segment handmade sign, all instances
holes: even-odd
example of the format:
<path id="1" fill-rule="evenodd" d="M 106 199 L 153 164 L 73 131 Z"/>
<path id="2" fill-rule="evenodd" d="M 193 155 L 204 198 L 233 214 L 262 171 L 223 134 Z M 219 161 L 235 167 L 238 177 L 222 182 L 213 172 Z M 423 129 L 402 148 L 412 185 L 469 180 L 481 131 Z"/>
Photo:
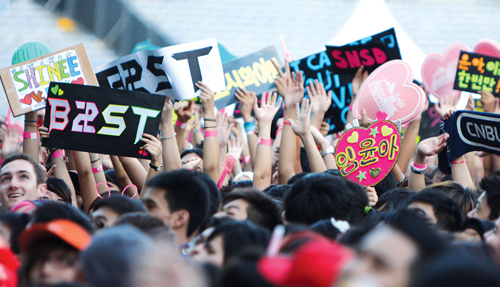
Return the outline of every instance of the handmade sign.
<path id="1" fill-rule="evenodd" d="M 147 151 L 140 149 L 145 143 L 140 140 L 145 132 L 156 136 L 160 122 L 162 110 L 165 98 L 162 96 L 121 90 L 52 82 L 50 86 L 47 102 L 44 126 L 49 129 L 50 137 L 43 140 L 42 145 L 51 148 L 57 148 L 142 158 L 151 158 Z"/>
<path id="2" fill-rule="evenodd" d="M 326 46 L 328 56 L 332 64 L 333 70 L 336 74 L 341 74 L 341 86 L 350 83 L 355 74 L 361 65 L 364 65 L 365 69 L 370 73 L 381 65 L 388 61 L 396 59 L 402 59 L 401 56 L 394 28 L 392 28 L 382 32 L 359 40 L 340 47 L 336 46 Z"/>
<path id="3" fill-rule="evenodd" d="M 439 167 L 442 172 L 446 174 L 451 174 L 450 162 L 467 153 L 473 151 L 483 151 L 492 154 L 500 155 L 500 114 L 479 112 L 463 111 L 458 111 L 453 114 L 451 118 L 442 123 L 440 133 L 448 132 L 449 136 L 446 147 L 439 155 Z"/>
<path id="4" fill-rule="evenodd" d="M 488 91 L 497 95 L 500 93 L 500 58 L 496 58 L 488 56 L 462 51 L 460 54 L 460 58 L 456 72 L 454 85 L 454 89 L 462 91 L 477 93 L 481 91 Z"/>
<path id="5" fill-rule="evenodd" d="M 298 71 L 302 71 L 304 80 L 304 85 L 307 86 L 316 80 L 324 85 L 326 92 L 332 91 L 332 105 L 326 113 L 325 115 L 325 119 L 330 125 L 330 133 L 337 133 L 344 129 L 345 121 L 345 116 L 348 111 L 352 96 L 352 92 L 351 83 L 345 85 L 341 85 L 340 76 L 333 73 L 332 66 L 330 59 L 325 50 L 319 53 L 311 55 L 307 57 L 290 63 L 291 69 L 297 73 Z M 308 97 L 306 88 L 304 90 L 305 96 Z"/>
<path id="6" fill-rule="evenodd" d="M 492 57 L 500 58 L 500 44 L 493 40 L 489 39 L 484 39 L 477 43 L 474 49 L 474 53 L 480 54 Z"/>
<path id="7" fill-rule="evenodd" d="M 199 81 L 204 81 L 215 93 L 225 89 L 224 78 L 220 56 L 216 40 L 211 39 L 167 47 L 153 51 L 147 50 L 125 56 L 98 68 L 97 78 L 101 86 L 125 90 L 146 92 L 165 95 L 180 100 L 190 99 L 199 96 L 201 92 L 195 85 Z"/>
<path id="8" fill-rule="evenodd" d="M 413 83 L 413 75 L 410 65 L 401 60 L 394 60 L 384 64 L 373 72 L 364 82 L 360 89 L 355 101 L 352 106 L 353 116 L 359 120 L 362 118 L 362 108 L 366 110 L 369 122 L 375 121 L 377 112 L 381 111 L 388 114 L 388 120 L 395 122 L 398 120 L 403 124 L 410 122 L 420 114 L 425 104 L 425 93 L 420 87 Z"/>
<path id="9" fill-rule="evenodd" d="M 460 51 L 467 51 L 471 50 L 465 45 L 460 43 L 451 44 L 445 51 L 444 54 L 436 53 L 436 52 L 428 54 L 422 65 L 422 78 L 425 88 L 433 95 L 439 99 L 442 96 L 450 96 L 458 98 L 461 92 L 453 89 L 457 66 L 459 61 Z"/>
<path id="10" fill-rule="evenodd" d="M 336 162 L 342 176 L 358 183 L 364 186 L 373 186 L 379 183 L 389 174 L 399 158 L 401 140 L 399 130 L 395 124 L 386 120 L 387 114 L 378 111 L 377 116 L 377 122 L 372 123 L 368 128 L 358 127 L 350 129 L 344 133 L 337 143 L 335 156 Z"/>
<path id="11" fill-rule="evenodd" d="M 224 76 L 225 78 L 226 90 L 216 93 L 215 98 L 215 104 L 218 110 L 238 101 L 234 96 L 237 88 L 244 88 L 255 93 L 259 96 L 264 92 L 266 92 L 275 87 L 274 84 L 274 80 L 278 74 L 278 72 L 271 61 L 271 59 L 278 61 L 279 56 L 274 45 L 272 45 L 256 52 L 230 61 L 223 64 Z"/>
<path id="12" fill-rule="evenodd" d="M 83 43 L 75 46 L 40 57 L 11 66 L 0 70 L 0 75 L 12 112 L 16 116 L 41 109 L 45 107 L 49 84 L 53 81 L 79 84 L 94 85 L 98 84 Z"/>
<path id="13" fill-rule="evenodd" d="M 441 119 L 441 117 L 434 107 L 429 107 L 427 110 L 422 112 L 422 116 L 419 130 L 418 139 L 420 141 L 427 139 L 427 138 L 436 136 L 439 134 L 439 130 Z"/>

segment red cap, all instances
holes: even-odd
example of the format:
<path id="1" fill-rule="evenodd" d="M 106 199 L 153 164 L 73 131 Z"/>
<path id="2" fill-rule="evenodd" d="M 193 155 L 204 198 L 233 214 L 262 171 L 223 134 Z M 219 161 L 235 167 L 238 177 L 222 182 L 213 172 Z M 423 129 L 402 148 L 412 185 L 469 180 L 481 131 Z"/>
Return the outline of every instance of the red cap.
<path id="1" fill-rule="evenodd" d="M 58 219 L 47 223 L 36 223 L 21 233 L 19 243 L 21 249 L 26 252 L 30 252 L 32 248 L 37 246 L 37 241 L 47 238 L 56 237 L 60 239 L 79 250 L 84 250 L 91 243 L 91 237 L 89 233 L 79 225 L 69 220 L 63 219 Z"/>
<path id="2" fill-rule="evenodd" d="M 259 272 L 263 278 L 273 284 L 283 286 L 300 286 L 323 287 L 330 287 L 339 277 L 343 268 L 350 260 L 354 258 L 354 253 L 349 249 L 335 242 L 320 240 L 315 240 L 305 244 L 297 250 L 292 257 L 279 256 L 275 257 L 264 257 L 259 260 L 257 267 Z"/>

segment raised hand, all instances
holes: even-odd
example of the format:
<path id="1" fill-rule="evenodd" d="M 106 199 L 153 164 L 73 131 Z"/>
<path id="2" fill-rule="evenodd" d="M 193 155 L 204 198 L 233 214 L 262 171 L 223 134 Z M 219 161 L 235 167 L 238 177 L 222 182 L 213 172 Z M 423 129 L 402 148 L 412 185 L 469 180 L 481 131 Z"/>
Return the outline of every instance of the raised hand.
<path id="1" fill-rule="evenodd" d="M 219 112 L 217 116 L 217 126 L 218 136 L 219 146 L 225 146 L 228 142 L 229 137 L 231 133 L 232 128 L 234 127 L 234 123 L 233 123 L 228 126 L 228 117 L 227 113 L 221 113 Z"/>
<path id="2" fill-rule="evenodd" d="M 361 86 L 368 76 L 368 71 L 364 71 L 363 73 L 364 68 L 363 64 L 357 71 L 352 81 L 353 102 L 359 91 Z"/>
<path id="3" fill-rule="evenodd" d="M 303 75 L 301 71 L 297 72 L 299 73 L 292 72 L 292 74 L 291 79 L 287 79 L 286 83 L 287 85 L 287 89 L 284 97 L 285 103 L 286 106 L 292 108 L 299 104 L 302 99 L 304 95 L 304 90 Z"/>
<path id="4" fill-rule="evenodd" d="M 269 124 L 269 128 L 272 123 L 273 118 L 281 106 L 282 101 L 281 97 L 277 103 L 277 97 L 278 97 L 276 93 L 263 93 L 261 99 L 261 108 L 258 107 L 257 98 L 254 98 L 254 111 L 255 117 L 259 124 L 259 125 L 264 124 Z"/>
<path id="5" fill-rule="evenodd" d="M 277 62 L 273 59 L 272 58 L 272 62 L 278 72 L 279 76 L 274 81 L 278 94 L 284 97 L 287 91 L 288 86 L 287 85 L 287 81 L 291 79 L 290 72 L 290 68 L 289 63 L 286 59 L 285 62 L 285 72 L 283 73 Z"/>
<path id="6" fill-rule="evenodd" d="M 240 141 L 237 137 L 234 137 L 230 139 L 228 143 L 228 150 L 227 155 L 232 155 L 237 161 L 240 157 L 244 146 L 244 142 Z"/>
<path id="7" fill-rule="evenodd" d="M 213 118 L 214 116 L 214 103 L 215 93 L 211 90 L 209 86 L 204 83 L 200 81 L 199 82 L 195 84 L 198 88 L 202 91 L 199 97 L 201 99 L 202 103 L 202 109 L 206 118 L 207 117 Z"/>
<path id="8" fill-rule="evenodd" d="M 369 206 L 371 207 L 375 206 L 378 200 L 378 196 L 376 191 L 374 187 L 369 187 L 371 186 L 365 188 L 369 201 Z"/>
<path id="9" fill-rule="evenodd" d="M 301 111 L 298 105 L 296 107 L 296 111 L 297 115 L 295 121 L 292 119 L 288 119 L 291 124 L 293 132 L 298 136 L 302 138 L 308 134 L 310 130 L 310 120 L 312 107 L 309 103 L 309 99 L 303 99 L 302 102 L 302 107 Z"/>
<path id="10" fill-rule="evenodd" d="M 192 99 L 188 101 L 176 102 L 174 105 L 174 110 L 177 115 L 177 119 L 182 123 L 186 123 L 193 115 L 194 110 L 193 107 L 194 105 Z"/>
<path id="11" fill-rule="evenodd" d="M 451 109 L 455 109 L 456 111 L 455 105 L 456 103 L 454 99 L 448 95 L 449 96 L 441 96 L 439 103 L 435 103 L 434 106 L 436 110 L 441 116 L 442 117 Z"/>
<path id="12" fill-rule="evenodd" d="M 479 93 L 481 94 L 481 98 L 480 100 L 483 106 L 485 112 L 493 113 L 495 110 L 495 97 L 491 92 L 485 91 L 480 91 Z"/>
<path id="13" fill-rule="evenodd" d="M 448 133 L 444 133 L 440 135 L 435 137 L 428 138 L 422 141 L 418 144 L 417 150 L 417 154 L 424 157 L 429 156 L 437 155 L 440 152 L 445 148 L 447 139 L 449 138 L 449 134 Z"/>
<path id="14" fill-rule="evenodd" d="M 162 113 L 161 118 L 161 126 L 164 127 L 168 123 L 172 123 L 172 119 L 173 111 L 174 107 L 171 101 L 168 97 L 165 97 L 165 99 Z"/>
<path id="15" fill-rule="evenodd" d="M 254 98 L 256 97 L 256 93 L 251 91 L 247 91 L 247 90 L 243 88 L 241 89 L 238 88 L 236 91 L 235 97 L 240 101 L 241 105 L 240 104 L 240 109 L 243 119 L 247 122 L 251 120 L 251 114 L 253 106 Z"/>
<path id="16" fill-rule="evenodd" d="M 151 160 L 153 165 L 158 165 L 154 163 L 156 163 L 161 162 L 162 146 L 160 140 L 155 136 L 145 133 L 143 133 L 143 138 L 142 136 L 141 141 L 145 142 L 146 144 L 139 149 L 146 150 L 151 156 Z"/>
<path id="17" fill-rule="evenodd" d="M 332 99 L 331 96 L 332 91 L 329 91 L 327 94 L 322 83 L 315 79 L 314 83 L 310 82 L 309 86 L 306 87 L 307 93 L 308 93 L 313 114 L 319 114 L 322 120 L 325 113 L 330 108 Z"/>

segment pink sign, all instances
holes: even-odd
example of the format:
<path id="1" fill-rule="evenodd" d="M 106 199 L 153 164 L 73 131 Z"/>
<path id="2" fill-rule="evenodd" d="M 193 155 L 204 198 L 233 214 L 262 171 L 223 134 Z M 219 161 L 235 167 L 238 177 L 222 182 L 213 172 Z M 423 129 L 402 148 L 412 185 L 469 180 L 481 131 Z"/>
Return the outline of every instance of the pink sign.
<path id="1" fill-rule="evenodd" d="M 362 115 L 362 108 L 366 110 L 369 121 L 372 122 L 376 120 L 377 111 L 381 111 L 389 115 L 387 119 L 394 122 L 400 120 L 402 124 L 410 122 L 420 114 L 425 104 L 425 94 L 420 87 L 412 83 L 413 79 L 413 74 L 410 66 L 405 62 L 401 60 L 392 60 L 375 69 L 364 82 L 352 107 L 354 117 L 361 121 Z"/>
<path id="2" fill-rule="evenodd" d="M 399 158 L 401 138 L 397 126 L 393 123 L 386 120 L 387 114 L 378 111 L 377 116 L 377 122 L 372 123 L 368 128 L 359 127 L 350 129 L 343 134 L 337 144 L 335 157 L 337 165 L 342 176 L 347 178 L 364 186 L 373 186 L 379 183 L 389 174 Z"/>
<path id="3" fill-rule="evenodd" d="M 436 52 L 428 54 L 422 65 L 422 77 L 424 85 L 430 93 L 439 99 L 442 96 L 446 96 L 459 97 L 461 92 L 453 89 L 460 53 L 460 51 L 470 51 L 470 49 L 465 45 L 461 43 L 454 43 L 449 46 L 443 54 L 437 53 Z"/>
<path id="4" fill-rule="evenodd" d="M 500 44 L 493 40 L 489 39 L 483 39 L 475 46 L 474 53 L 500 58 Z"/>

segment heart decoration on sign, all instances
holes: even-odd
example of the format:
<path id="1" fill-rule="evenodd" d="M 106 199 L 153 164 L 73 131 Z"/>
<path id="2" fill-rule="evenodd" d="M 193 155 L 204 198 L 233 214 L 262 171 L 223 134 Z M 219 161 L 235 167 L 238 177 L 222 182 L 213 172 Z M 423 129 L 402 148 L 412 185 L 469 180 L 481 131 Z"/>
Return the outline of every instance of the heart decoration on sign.
<path id="1" fill-rule="evenodd" d="M 64 91 L 61 89 L 59 89 L 59 85 L 56 84 L 56 85 L 51 88 L 50 89 L 50 90 L 53 94 L 57 96 L 57 95 L 60 96 L 64 94 Z"/>
<path id="2" fill-rule="evenodd" d="M 27 105 L 31 105 L 32 102 L 32 98 L 30 94 L 26 94 L 24 98 L 19 100 L 21 101 L 20 102 Z"/>
<path id="3" fill-rule="evenodd" d="M 477 43 L 474 49 L 474 53 L 480 54 L 493 57 L 500 58 L 500 44 L 493 40 L 489 39 L 483 39 Z"/>
<path id="4" fill-rule="evenodd" d="M 71 82 L 71 84 L 76 84 L 83 85 L 84 83 L 84 79 L 81 77 L 78 78 L 78 79 Z"/>
<path id="5" fill-rule="evenodd" d="M 387 114 L 379 111 L 376 116 L 378 120 L 371 124 L 368 128 L 358 127 L 350 129 L 343 134 L 339 140 L 336 147 L 335 159 L 341 175 L 364 186 L 374 186 L 383 180 L 391 171 L 397 162 L 401 148 L 401 137 L 398 129 L 396 125 L 387 119 Z"/>
<path id="6" fill-rule="evenodd" d="M 377 112 L 381 111 L 388 115 L 388 120 L 395 122 L 399 119 L 402 124 L 408 123 L 417 117 L 421 112 L 425 103 L 425 94 L 421 88 L 413 83 L 413 74 L 410 66 L 405 62 L 401 60 L 391 60 L 373 71 L 363 84 L 352 107 L 354 117 L 361 121 L 362 115 L 362 108 L 366 110 L 369 122 L 376 122 Z"/>
<path id="7" fill-rule="evenodd" d="M 461 92 L 453 89 L 460 53 L 460 51 L 470 51 L 470 49 L 465 45 L 461 43 L 453 43 L 445 50 L 444 54 L 436 53 L 436 52 L 428 54 L 423 63 L 421 71 L 424 85 L 430 93 L 439 99 L 442 96 L 449 96 L 458 98 Z"/>
<path id="8" fill-rule="evenodd" d="M 149 153 L 145 150 L 140 149 L 139 152 L 140 155 L 147 156 Z"/>

